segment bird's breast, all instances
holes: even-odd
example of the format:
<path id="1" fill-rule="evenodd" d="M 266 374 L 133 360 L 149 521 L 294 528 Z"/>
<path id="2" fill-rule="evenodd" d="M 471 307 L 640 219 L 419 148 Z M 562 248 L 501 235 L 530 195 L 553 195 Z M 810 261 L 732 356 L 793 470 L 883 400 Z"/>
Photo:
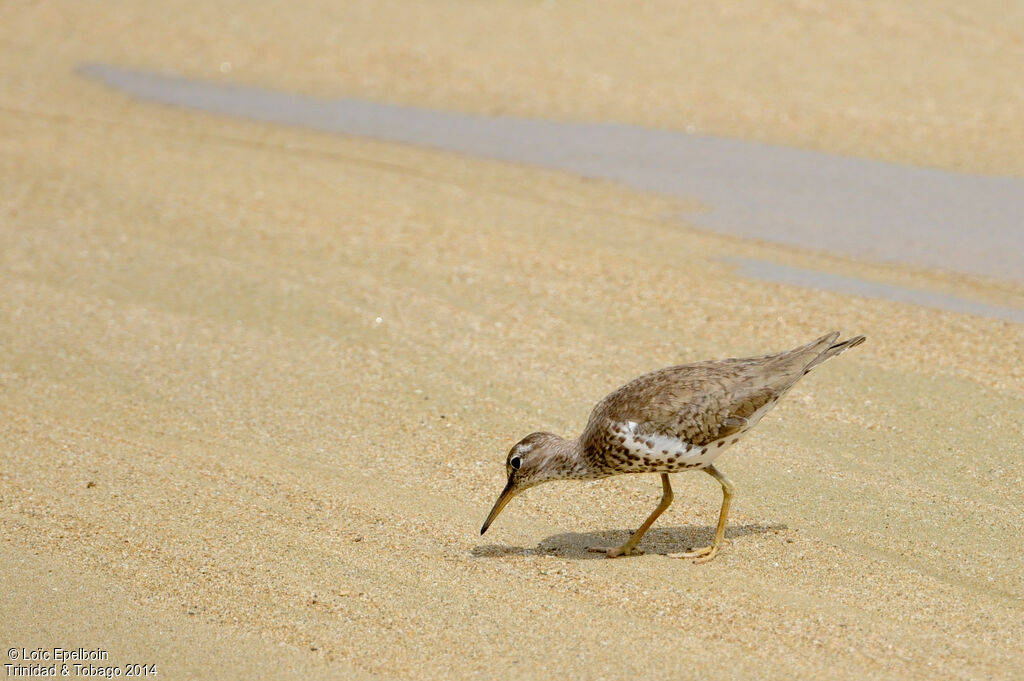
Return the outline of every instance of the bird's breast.
<path id="1" fill-rule="evenodd" d="M 678 472 L 706 467 L 741 438 L 745 430 L 734 433 L 729 436 L 704 444 L 694 444 L 669 434 L 640 433 L 637 423 L 629 421 L 612 424 L 605 442 L 603 457 L 608 474 L 660 472 Z"/>

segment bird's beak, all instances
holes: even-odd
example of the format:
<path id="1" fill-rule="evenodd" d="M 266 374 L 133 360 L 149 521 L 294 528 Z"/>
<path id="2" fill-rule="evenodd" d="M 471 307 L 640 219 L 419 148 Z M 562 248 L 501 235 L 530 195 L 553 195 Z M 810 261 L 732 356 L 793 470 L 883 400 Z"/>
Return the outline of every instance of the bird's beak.
<path id="1" fill-rule="evenodd" d="M 509 501 L 517 494 L 519 490 L 515 489 L 512 476 L 510 476 L 507 484 L 494 505 L 486 519 L 481 529 L 481 535 L 483 535 L 494 520 Z"/>

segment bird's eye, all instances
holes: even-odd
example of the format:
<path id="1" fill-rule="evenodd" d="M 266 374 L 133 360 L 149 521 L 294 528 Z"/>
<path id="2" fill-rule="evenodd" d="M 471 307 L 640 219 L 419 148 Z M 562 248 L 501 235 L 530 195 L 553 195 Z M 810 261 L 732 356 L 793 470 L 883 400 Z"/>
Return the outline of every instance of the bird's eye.
<path id="1" fill-rule="evenodd" d="M 509 461 L 509 465 L 515 470 L 519 470 L 521 466 L 521 458 L 518 456 L 513 456 Z"/>

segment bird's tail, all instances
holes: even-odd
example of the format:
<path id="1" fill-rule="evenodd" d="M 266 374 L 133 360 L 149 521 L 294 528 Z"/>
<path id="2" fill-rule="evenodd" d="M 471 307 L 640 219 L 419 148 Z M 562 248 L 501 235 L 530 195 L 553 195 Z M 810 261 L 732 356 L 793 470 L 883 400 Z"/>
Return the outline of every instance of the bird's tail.
<path id="1" fill-rule="evenodd" d="M 866 340 L 865 336 L 861 335 L 836 343 L 832 343 L 811 361 L 804 369 L 804 375 L 825 361 L 841 353 L 850 348 L 857 346 Z M 833 338 L 838 338 L 838 332 L 836 332 Z"/>

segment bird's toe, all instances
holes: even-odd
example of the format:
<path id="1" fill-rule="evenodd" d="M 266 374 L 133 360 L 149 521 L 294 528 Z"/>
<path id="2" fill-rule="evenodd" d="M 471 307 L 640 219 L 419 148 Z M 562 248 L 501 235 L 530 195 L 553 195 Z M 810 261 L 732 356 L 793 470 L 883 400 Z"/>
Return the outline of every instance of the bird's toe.
<path id="1" fill-rule="evenodd" d="M 643 555 L 644 551 L 637 548 L 628 549 L 620 546 L 621 547 L 588 547 L 588 552 L 604 553 L 609 558 L 613 558 L 632 555 Z"/>

